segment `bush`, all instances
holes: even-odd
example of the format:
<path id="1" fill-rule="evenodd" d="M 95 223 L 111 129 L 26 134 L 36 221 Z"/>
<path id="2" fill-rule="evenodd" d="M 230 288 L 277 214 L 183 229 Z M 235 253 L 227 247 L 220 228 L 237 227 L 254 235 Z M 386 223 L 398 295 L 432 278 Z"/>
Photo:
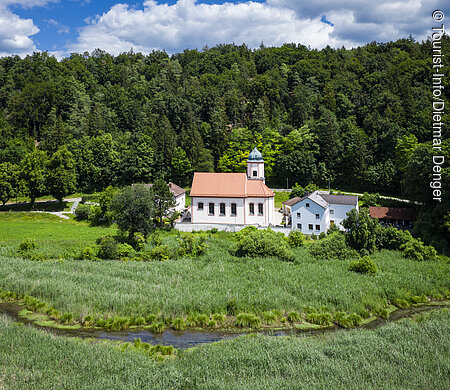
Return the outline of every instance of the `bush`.
<path id="1" fill-rule="evenodd" d="M 395 228 L 395 227 L 390 226 L 383 229 L 381 238 L 380 243 L 381 248 L 389 249 L 394 250 L 399 250 L 401 246 L 414 239 L 413 238 L 409 231 L 403 231 Z"/>
<path id="2" fill-rule="evenodd" d="M 117 244 L 117 249 L 116 247 L 117 253 L 117 257 L 120 258 L 129 257 L 134 251 L 133 247 L 130 245 L 126 243 L 119 243 L 121 244 Z"/>
<path id="3" fill-rule="evenodd" d="M 79 204 L 75 211 L 76 219 L 80 221 L 86 221 L 90 219 L 92 212 L 92 210 L 90 206 L 82 204 Z"/>
<path id="4" fill-rule="evenodd" d="M 37 248 L 37 246 L 36 242 L 32 239 L 25 239 L 19 246 L 19 251 L 23 252 L 26 251 L 32 250 Z"/>
<path id="5" fill-rule="evenodd" d="M 103 237 L 98 240 L 99 248 L 98 253 L 98 257 L 102 259 L 117 259 L 118 257 L 118 245 L 114 238 L 110 236 L 107 236 Z"/>
<path id="6" fill-rule="evenodd" d="M 331 225 L 330 224 L 330 228 L 327 231 L 327 235 L 329 235 L 335 233 L 341 233 L 341 231 L 337 225 L 335 224 Z"/>
<path id="7" fill-rule="evenodd" d="M 321 240 L 316 243 L 310 245 L 308 249 L 310 254 L 317 259 L 323 260 L 326 259 L 346 259 L 350 258 L 359 257 L 358 253 L 352 249 L 347 246 L 345 236 L 339 233 L 334 233 Z"/>
<path id="8" fill-rule="evenodd" d="M 172 328 L 176 330 L 183 330 L 186 328 L 186 324 L 184 319 L 182 318 L 175 318 L 172 323 Z"/>
<path id="9" fill-rule="evenodd" d="M 287 240 L 290 247 L 299 247 L 303 246 L 304 242 L 304 236 L 301 232 L 296 230 L 292 230 L 289 235 Z"/>
<path id="10" fill-rule="evenodd" d="M 327 236 L 325 232 L 321 232 L 318 237 L 319 240 L 326 238 L 326 236 Z"/>
<path id="11" fill-rule="evenodd" d="M 85 260 L 91 260 L 95 259 L 95 250 L 91 247 L 87 246 L 89 247 L 85 247 L 81 252 L 79 256 L 80 259 Z"/>
<path id="12" fill-rule="evenodd" d="M 199 256 L 205 253 L 208 246 L 206 242 L 206 236 L 203 234 L 199 234 L 185 233 L 178 236 L 178 241 L 179 245 L 178 252 L 180 256 L 187 256 L 192 257 Z"/>
<path id="13" fill-rule="evenodd" d="M 163 261 L 165 261 L 169 259 L 169 247 L 166 245 L 157 245 L 150 251 L 150 255 L 152 260 Z"/>
<path id="14" fill-rule="evenodd" d="M 294 257 L 289 247 L 284 234 L 280 233 L 276 233 L 269 229 L 265 230 L 247 230 L 247 228 L 236 234 L 238 240 L 237 244 L 233 246 L 232 250 L 233 254 L 239 257 L 243 257 L 247 256 L 254 257 L 260 256 L 262 257 L 273 256 L 285 261 L 293 261 Z"/>
<path id="15" fill-rule="evenodd" d="M 212 228 L 211 230 L 210 228 L 210 233 L 215 234 L 218 232 L 218 228 Z"/>
<path id="16" fill-rule="evenodd" d="M 146 239 L 142 233 L 136 232 L 133 236 L 133 244 L 136 250 L 139 251 L 143 249 L 146 243 Z"/>
<path id="17" fill-rule="evenodd" d="M 377 268 L 375 264 L 371 258 L 367 256 L 365 256 L 360 259 L 356 261 L 351 262 L 349 268 L 350 271 L 371 275 L 375 275 L 377 271 Z"/>
<path id="18" fill-rule="evenodd" d="M 414 238 L 410 240 L 405 244 L 403 244 L 400 248 L 403 252 L 403 256 L 414 260 L 421 261 L 433 261 L 437 260 L 437 253 L 433 246 L 427 246 L 419 239 L 414 239 Z"/>

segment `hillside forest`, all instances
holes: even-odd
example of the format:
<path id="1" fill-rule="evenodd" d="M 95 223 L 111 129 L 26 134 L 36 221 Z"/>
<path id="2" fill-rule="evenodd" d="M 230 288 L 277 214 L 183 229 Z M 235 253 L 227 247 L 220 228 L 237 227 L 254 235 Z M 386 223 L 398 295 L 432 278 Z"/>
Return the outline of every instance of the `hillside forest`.
<path id="1" fill-rule="evenodd" d="M 44 52 L 21 58 L 17 56 L 0 58 L 0 200 L 5 202 L 19 193 L 34 198 L 49 192 L 59 198 L 76 191 L 90 192 L 163 178 L 188 187 L 194 171 L 245 172 L 247 155 L 256 146 L 264 155 L 267 185 L 274 187 L 314 184 L 349 191 L 378 193 L 414 200 L 420 213 L 415 232 L 426 241 L 442 248 L 449 236 L 450 145 L 447 129 L 443 127 L 441 152 L 432 151 L 432 41 L 417 42 L 410 38 L 386 43 L 372 43 L 353 49 L 313 49 L 297 44 L 251 49 L 244 45 L 227 44 L 169 55 L 161 50 L 146 55 L 132 51 L 113 56 L 101 50 L 82 54 L 75 53 L 60 61 Z M 433 172 L 432 156 L 437 153 L 445 156 L 442 174 L 442 202 L 433 201 L 430 183 Z M 448 67 L 444 67 L 444 105 L 449 106 Z M 450 58 L 448 35 L 442 38 L 442 58 Z M 448 113 L 441 122 L 448 123 Z"/>

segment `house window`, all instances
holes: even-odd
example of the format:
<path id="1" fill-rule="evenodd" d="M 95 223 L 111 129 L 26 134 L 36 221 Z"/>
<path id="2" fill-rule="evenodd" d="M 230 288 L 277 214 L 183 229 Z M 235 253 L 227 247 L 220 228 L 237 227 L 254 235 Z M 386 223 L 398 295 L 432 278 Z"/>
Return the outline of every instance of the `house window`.
<path id="1" fill-rule="evenodd" d="M 334 214 L 334 210 L 331 210 L 330 208 L 330 214 Z"/>
<path id="2" fill-rule="evenodd" d="M 297 212 L 297 218 L 300 218 L 301 217 L 301 213 L 299 212 Z"/>
<path id="3" fill-rule="evenodd" d="M 236 216 L 237 214 L 237 207 L 236 203 L 231 203 L 231 216 Z"/>
<path id="4" fill-rule="evenodd" d="M 209 203 L 209 215 L 214 215 L 214 203 Z"/>
<path id="5" fill-rule="evenodd" d="M 316 230 L 319 231 L 320 231 L 320 225 L 316 225 Z"/>
<path id="6" fill-rule="evenodd" d="M 220 203 L 220 215 L 223 216 L 225 215 L 225 203 Z"/>
<path id="7" fill-rule="evenodd" d="M 203 202 L 199 202 L 198 205 L 198 210 L 203 210 L 204 205 Z"/>
<path id="8" fill-rule="evenodd" d="M 249 211 L 250 215 L 254 215 L 255 212 L 254 203 L 250 203 L 249 206 Z"/>
<path id="9" fill-rule="evenodd" d="M 306 207 L 309 208 L 310 207 L 310 203 L 306 203 Z"/>
<path id="10" fill-rule="evenodd" d="M 257 177 L 257 172 L 255 169 L 253 172 L 253 177 Z"/>
<path id="11" fill-rule="evenodd" d="M 258 205 L 258 215 L 263 215 L 263 205 L 264 204 L 260 203 Z"/>
<path id="12" fill-rule="evenodd" d="M 302 225 L 301 224 L 297 224 L 297 229 L 301 230 L 302 229 Z"/>
<path id="13" fill-rule="evenodd" d="M 308 228 L 309 230 L 313 230 L 313 224 L 308 224 Z"/>
<path id="14" fill-rule="evenodd" d="M 330 225 L 333 226 L 335 225 L 335 221 L 334 220 L 330 220 Z"/>
<path id="15" fill-rule="evenodd" d="M 315 216 L 316 220 L 320 219 L 320 218 L 319 214 L 315 214 Z"/>

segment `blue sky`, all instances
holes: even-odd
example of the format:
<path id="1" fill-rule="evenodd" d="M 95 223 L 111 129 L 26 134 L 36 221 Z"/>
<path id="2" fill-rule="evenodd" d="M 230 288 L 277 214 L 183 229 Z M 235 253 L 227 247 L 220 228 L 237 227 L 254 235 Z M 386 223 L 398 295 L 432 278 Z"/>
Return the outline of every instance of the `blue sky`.
<path id="1" fill-rule="evenodd" d="M 411 33 L 416 40 L 425 40 L 434 24 L 430 14 L 435 8 L 446 12 L 443 0 L 380 0 L 369 2 L 357 0 L 255 0 L 251 1 L 191 0 L 35 0 L 0 0 L 0 56 L 17 54 L 23 56 L 34 51 L 49 51 L 60 59 L 72 52 L 90 52 L 97 47 L 114 54 L 130 50 L 148 52 L 152 50 L 164 49 L 170 53 L 222 43 L 245 43 L 251 47 L 258 47 L 260 43 L 277 46 L 287 42 L 293 42 L 320 48 L 329 45 L 333 47 L 353 47 L 373 41 L 383 42 L 408 37 Z"/>

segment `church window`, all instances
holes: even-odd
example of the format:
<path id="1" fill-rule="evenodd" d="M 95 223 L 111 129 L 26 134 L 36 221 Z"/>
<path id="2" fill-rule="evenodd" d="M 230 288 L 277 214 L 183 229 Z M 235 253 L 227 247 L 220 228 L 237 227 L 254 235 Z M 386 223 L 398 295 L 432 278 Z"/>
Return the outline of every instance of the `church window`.
<path id="1" fill-rule="evenodd" d="M 220 203 L 220 214 L 221 216 L 225 216 L 225 203 Z"/>
<path id="2" fill-rule="evenodd" d="M 236 203 L 231 203 L 231 216 L 236 216 L 237 214 L 237 207 Z"/>
<path id="3" fill-rule="evenodd" d="M 203 202 L 199 202 L 198 205 L 198 210 L 203 210 L 204 205 Z"/>
<path id="4" fill-rule="evenodd" d="M 249 211 L 250 215 L 254 215 L 255 212 L 254 203 L 250 203 L 249 206 Z"/>
<path id="5" fill-rule="evenodd" d="M 214 215 L 214 203 L 209 203 L 209 215 Z"/>
<path id="6" fill-rule="evenodd" d="M 263 205 L 262 203 L 258 203 L 258 215 L 263 215 Z"/>
<path id="7" fill-rule="evenodd" d="M 257 177 L 257 172 L 255 169 L 253 172 L 253 177 Z"/>

